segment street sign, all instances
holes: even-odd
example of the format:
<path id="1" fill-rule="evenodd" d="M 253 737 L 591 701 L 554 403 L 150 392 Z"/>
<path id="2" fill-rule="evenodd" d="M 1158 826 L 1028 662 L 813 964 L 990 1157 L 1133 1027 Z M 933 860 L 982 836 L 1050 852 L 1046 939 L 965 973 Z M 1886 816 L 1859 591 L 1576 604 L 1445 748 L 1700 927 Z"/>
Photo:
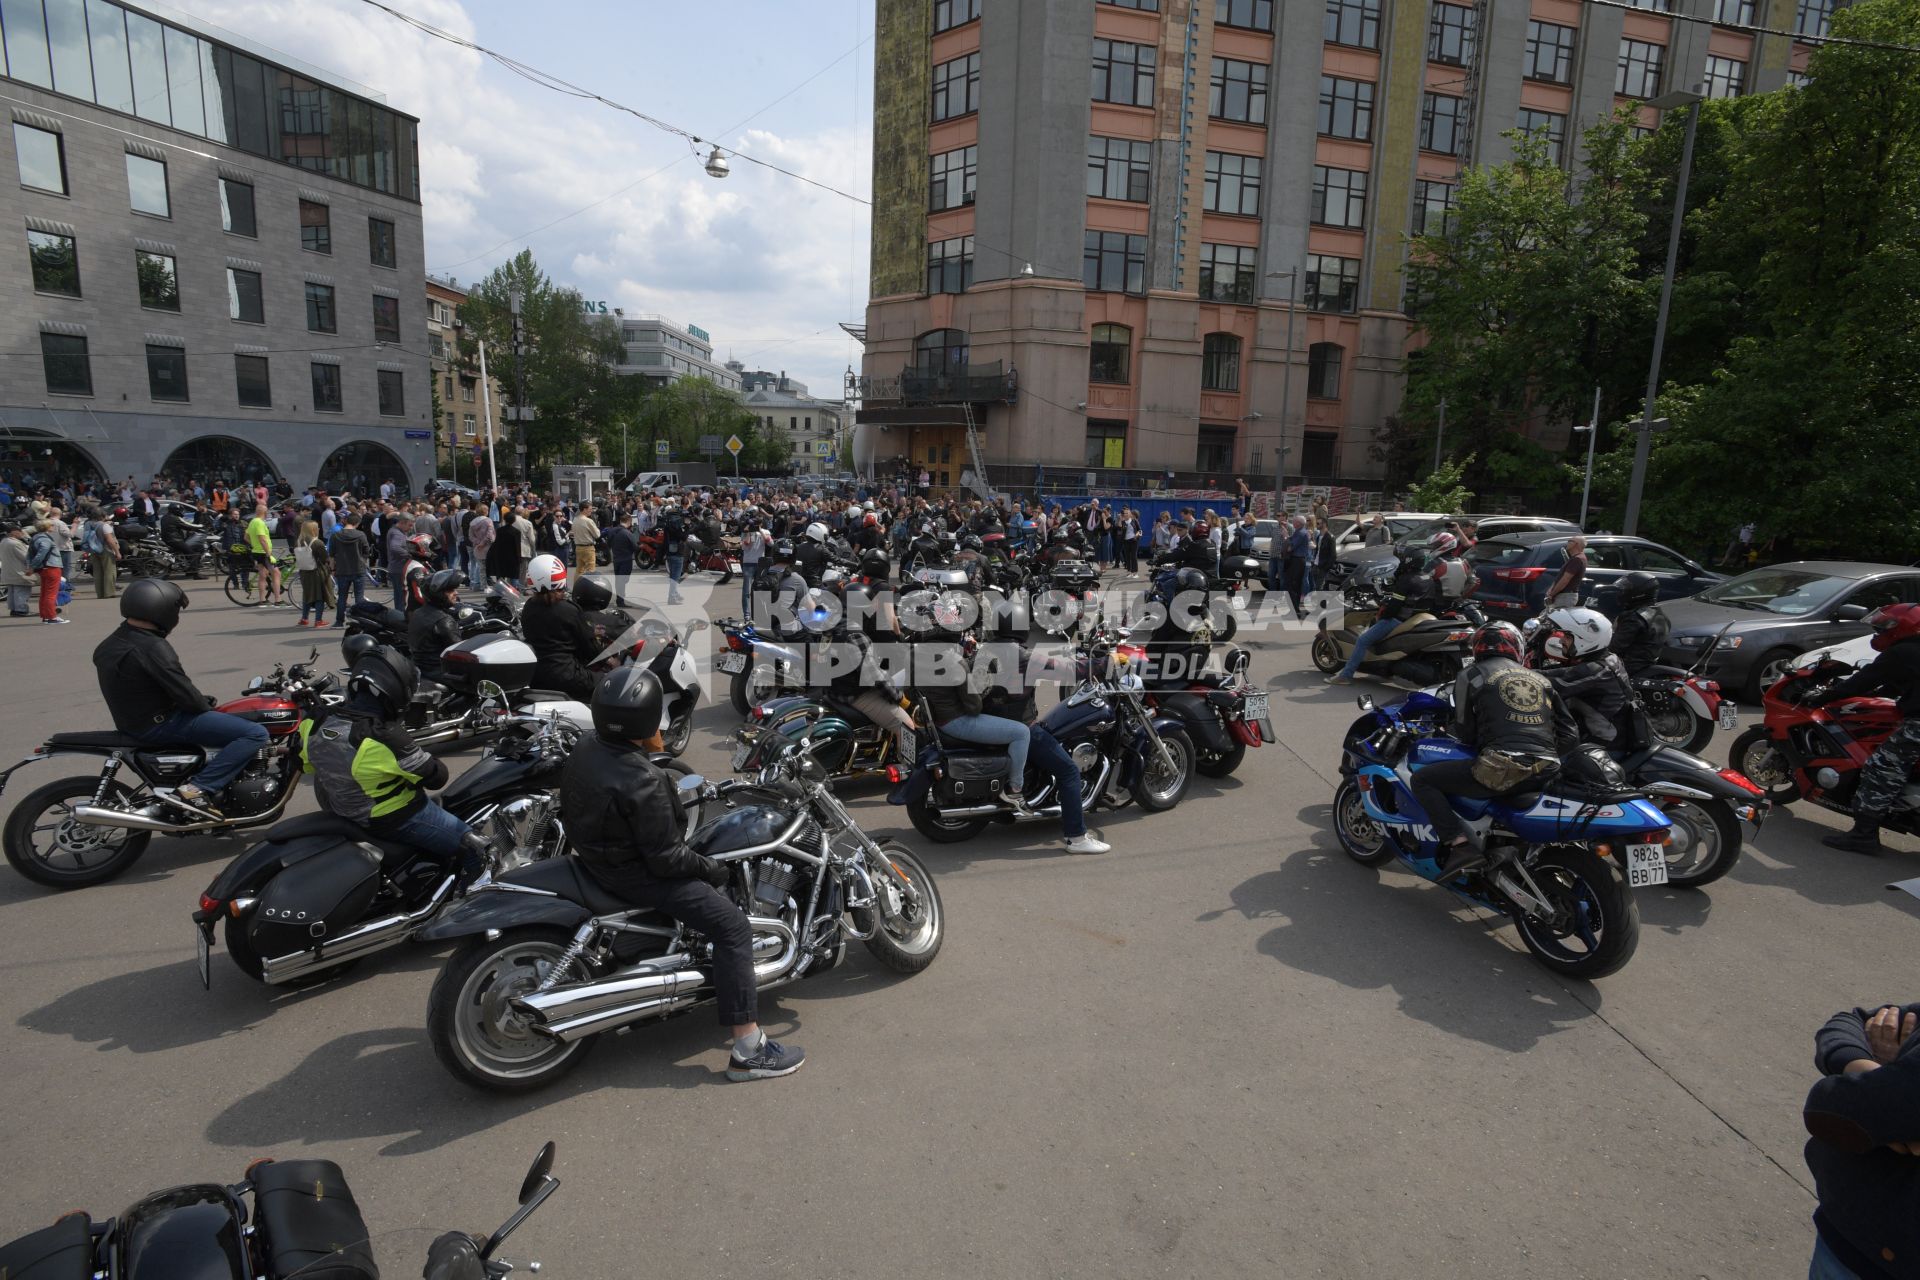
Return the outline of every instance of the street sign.
<path id="1" fill-rule="evenodd" d="M 736 435 L 731 435 L 726 442 L 726 447 L 729 452 L 737 457 L 744 447 L 743 441 Z"/>
<path id="2" fill-rule="evenodd" d="M 723 448 L 721 438 L 716 434 L 704 434 L 699 437 L 698 444 L 698 451 L 705 454 L 716 454 Z"/>
<path id="3" fill-rule="evenodd" d="M 655 442 L 655 453 L 657 458 L 664 461 L 670 457 L 670 444 L 668 440 L 664 439 L 660 439 Z"/>
<path id="4" fill-rule="evenodd" d="M 416 440 L 423 440 L 431 438 L 431 431 L 427 429 L 405 429 L 404 433 L 405 439 Z"/>
<path id="5" fill-rule="evenodd" d="M 837 455 L 832 454 L 828 454 L 824 460 L 826 464 L 830 466 L 837 465 Z"/>

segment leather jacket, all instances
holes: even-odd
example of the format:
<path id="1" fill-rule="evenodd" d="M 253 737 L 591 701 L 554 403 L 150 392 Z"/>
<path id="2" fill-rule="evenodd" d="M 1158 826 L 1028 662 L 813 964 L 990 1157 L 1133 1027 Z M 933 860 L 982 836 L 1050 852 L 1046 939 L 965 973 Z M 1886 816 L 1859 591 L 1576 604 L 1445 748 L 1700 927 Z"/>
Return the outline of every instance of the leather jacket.
<path id="1" fill-rule="evenodd" d="M 1576 725 L 1549 678 L 1501 656 L 1472 663 L 1457 676 L 1453 693 L 1453 736 L 1480 752 L 1497 751 L 1508 755 L 1558 759 L 1579 744 Z"/>
<path id="2" fill-rule="evenodd" d="M 561 814 L 574 850 L 592 871 L 609 873 L 611 879 L 639 874 L 662 880 L 704 879 L 713 882 L 720 864 L 684 844 L 685 817 L 673 779 L 652 763 L 644 747 L 608 744 L 596 737 L 583 740 L 566 761 L 561 782 Z"/>
<path id="3" fill-rule="evenodd" d="M 1210 577 L 1214 576 L 1217 566 L 1217 558 L 1209 540 L 1188 536 L 1175 549 L 1173 563 L 1176 568 L 1189 567 L 1199 569 Z"/>
<path id="4" fill-rule="evenodd" d="M 1584 739 L 1609 748 L 1631 751 L 1646 745 L 1641 739 L 1637 699 L 1624 664 L 1618 655 L 1608 650 L 1589 660 L 1569 665 L 1548 665 L 1540 670 L 1552 683 L 1573 715 Z"/>
<path id="5" fill-rule="evenodd" d="M 832 564 L 832 557 L 826 548 L 810 539 L 804 539 L 794 550 L 794 568 L 810 586 L 820 586 L 825 570 Z"/>
<path id="6" fill-rule="evenodd" d="M 1439 593 L 1437 581 L 1420 560 L 1412 559 L 1401 563 L 1391 582 L 1382 594 L 1378 618 L 1382 620 L 1402 621 L 1419 613 L 1429 611 L 1436 607 Z"/>
<path id="7" fill-rule="evenodd" d="M 1629 674 L 1638 674 L 1650 667 L 1659 664 L 1671 626 L 1669 619 L 1657 605 L 1647 605 L 1623 611 L 1614 623 L 1614 633 L 1610 651 L 1619 656 Z"/>
<path id="8" fill-rule="evenodd" d="M 591 693 L 594 677 L 586 665 L 599 654 L 599 646 L 592 628 L 581 609 L 569 599 L 548 604 L 530 601 L 520 614 L 523 637 L 536 656 L 536 683 L 541 687 L 554 689 L 581 697 Z"/>
<path id="9" fill-rule="evenodd" d="M 425 676 L 437 676 L 442 670 L 441 654 L 446 648 L 460 641 L 459 625 L 452 614 L 434 604 L 426 603 L 416 607 L 407 618 L 407 641 L 409 653 L 420 673 Z"/>
<path id="10" fill-rule="evenodd" d="M 1880 654 L 1870 663 L 1807 701 L 1810 706 L 1821 706 L 1846 698 L 1888 693 L 1897 699 L 1896 707 L 1903 717 L 1920 716 L 1920 637 L 1901 639 Z"/>

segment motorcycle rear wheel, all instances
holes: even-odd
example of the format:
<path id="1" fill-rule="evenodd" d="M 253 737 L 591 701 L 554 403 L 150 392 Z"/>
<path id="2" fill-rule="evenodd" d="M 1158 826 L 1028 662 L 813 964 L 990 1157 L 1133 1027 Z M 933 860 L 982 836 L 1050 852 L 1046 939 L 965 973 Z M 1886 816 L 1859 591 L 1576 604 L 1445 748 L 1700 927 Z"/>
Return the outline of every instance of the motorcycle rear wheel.
<path id="1" fill-rule="evenodd" d="M 1730 766 L 1763 789 L 1768 799 L 1776 804 L 1784 805 L 1801 798 L 1800 788 L 1794 779 L 1791 765 L 1773 743 L 1764 725 L 1757 725 L 1740 734 L 1733 743 L 1729 756 Z"/>
<path id="2" fill-rule="evenodd" d="M 1214 751 L 1196 743 L 1196 756 L 1195 767 L 1200 774 L 1212 778 L 1224 778 L 1233 774 L 1243 761 L 1247 750 L 1246 744 L 1234 738 L 1226 752 Z"/>
<path id="3" fill-rule="evenodd" d="M 1582 846 L 1562 845 L 1545 851 L 1530 869 L 1532 877 L 1556 909 L 1553 920 L 1536 920 L 1521 914 L 1515 918 L 1522 941 L 1538 962 L 1551 971 L 1570 977 L 1593 979 L 1616 972 L 1627 964 L 1637 948 L 1639 921 L 1637 906 L 1621 874 L 1606 860 Z"/>
<path id="4" fill-rule="evenodd" d="M 512 1009 L 510 999 L 534 991 L 543 976 L 568 948 L 570 935 L 557 929 L 522 929 L 494 939 L 479 938 L 452 955 L 435 982 L 429 1000 L 428 1031 L 435 1054 L 451 1073 L 474 1087 L 505 1093 L 525 1093 L 550 1085 L 579 1065 L 599 1037 L 564 1043 L 530 1030 L 525 1017 Z"/>
<path id="5" fill-rule="evenodd" d="M 937 956 L 944 938 L 944 912 L 937 888 L 926 866 L 899 842 L 882 840 L 880 847 L 885 856 L 919 892 L 922 900 L 911 917 L 905 913 L 905 903 L 896 886 L 888 884 L 883 872 L 876 871 L 874 878 L 880 902 L 863 914 L 874 917 L 860 923 L 872 926 L 872 935 L 864 944 L 885 967 L 899 974 L 915 974 L 927 968 Z"/>
<path id="6" fill-rule="evenodd" d="M 991 819 L 985 817 L 945 818 L 923 798 L 907 802 L 907 807 L 911 823 L 920 834 L 937 843 L 957 843 L 972 839 L 985 829 Z"/>
<path id="7" fill-rule="evenodd" d="M 1172 759 L 1173 767 L 1170 775 L 1158 762 L 1156 753 L 1149 753 L 1143 763 L 1140 777 L 1131 788 L 1132 795 L 1145 810 L 1158 812 L 1169 810 L 1177 806 L 1190 785 L 1194 771 L 1195 754 L 1192 742 L 1183 729 L 1162 732 L 1160 736 Z"/>
<path id="8" fill-rule="evenodd" d="M 1667 846 L 1669 884 L 1677 887 L 1698 888 L 1721 878 L 1733 868 L 1741 853 L 1742 837 L 1739 823 L 1727 801 L 1717 798 L 1701 801 L 1684 798 L 1663 798 L 1660 806 L 1673 824 L 1671 843 Z"/>
<path id="9" fill-rule="evenodd" d="M 1378 867 L 1394 857 L 1394 847 L 1387 835 L 1366 813 L 1360 791 L 1352 778 L 1343 778 L 1332 801 L 1335 835 L 1343 851 L 1356 862 L 1366 867 Z"/>
<path id="10" fill-rule="evenodd" d="M 25 878 L 52 888 L 66 890 L 102 884 L 126 872 L 143 853 L 152 839 L 149 832 L 76 823 L 71 812 L 77 803 L 91 803 L 99 784 L 98 776 L 60 779 L 46 784 L 22 798 L 9 816 L 0 839 L 7 861 Z M 130 803 L 132 794 L 119 782 L 110 783 L 106 799 L 110 806 Z"/>
<path id="11" fill-rule="evenodd" d="M 1654 736 L 1664 744 L 1692 754 L 1697 754 L 1710 743 L 1716 727 L 1715 722 L 1698 715 L 1678 697 L 1668 697 L 1662 707 L 1648 707 L 1649 726 Z"/>

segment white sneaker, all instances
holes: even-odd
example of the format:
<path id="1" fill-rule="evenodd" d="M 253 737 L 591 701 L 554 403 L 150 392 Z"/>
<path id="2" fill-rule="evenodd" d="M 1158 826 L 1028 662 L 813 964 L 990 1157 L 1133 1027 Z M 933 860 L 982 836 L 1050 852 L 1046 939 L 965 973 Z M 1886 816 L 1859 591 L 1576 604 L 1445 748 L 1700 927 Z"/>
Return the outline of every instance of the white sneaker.
<path id="1" fill-rule="evenodd" d="M 1100 854 L 1110 851 L 1111 845 L 1097 838 L 1090 833 L 1085 833 L 1080 836 L 1066 839 L 1064 843 L 1067 852 L 1074 854 Z"/>

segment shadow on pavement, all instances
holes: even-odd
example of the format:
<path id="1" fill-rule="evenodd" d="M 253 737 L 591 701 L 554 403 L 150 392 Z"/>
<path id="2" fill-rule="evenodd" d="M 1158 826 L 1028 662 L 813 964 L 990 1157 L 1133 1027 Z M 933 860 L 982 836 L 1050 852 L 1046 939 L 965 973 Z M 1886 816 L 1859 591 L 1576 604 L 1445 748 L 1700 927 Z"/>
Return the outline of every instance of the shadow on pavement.
<path id="1" fill-rule="evenodd" d="M 1656 928 L 1668 933 L 1675 934 L 1704 925 L 1711 911 L 1713 903 L 1710 890 L 1660 887 L 1633 890 L 1643 928 Z"/>
<path id="2" fill-rule="evenodd" d="M 183 872 L 204 878 L 195 881 L 190 893 L 194 899 L 218 868 L 238 855 L 246 847 L 242 842 L 204 837 L 186 837 L 175 839 L 156 836 L 132 868 L 105 884 L 118 887 L 164 882 Z M 69 893 L 87 894 L 102 886 L 70 890 L 59 890 L 40 885 L 14 873 L 0 875 L 0 907 L 43 900 Z"/>
<path id="3" fill-rule="evenodd" d="M 1887 851 L 1876 858 L 1828 848 L 1820 843 L 1820 837 L 1844 829 L 1845 818 L 1812 808 L 1805 817 L 1798 809 L 1775 808 L 1752 846 L 1770 865 L 1744 855 L 1729 873 L 1729 879 L 1752 885 L 1785 888 L 1815 903 L 1844 906 L 1887 901 L 1886 883 L 1920 875 L 1920 858 L 1913 853 L 1909 837 L 1882 833 Z M 1809 820 L 1815 812 L 1828 819 L 1824 823 Z"/>

